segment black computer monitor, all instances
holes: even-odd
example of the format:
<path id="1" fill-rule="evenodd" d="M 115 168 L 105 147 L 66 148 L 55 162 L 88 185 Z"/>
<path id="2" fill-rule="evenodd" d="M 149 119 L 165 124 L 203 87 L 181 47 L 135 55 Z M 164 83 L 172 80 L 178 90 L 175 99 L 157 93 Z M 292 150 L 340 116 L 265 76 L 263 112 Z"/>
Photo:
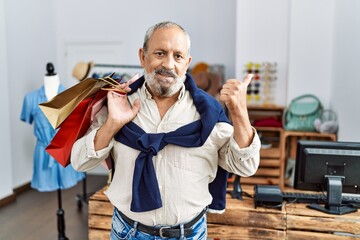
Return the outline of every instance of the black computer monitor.
<path id="1" fill-rule="evenodd" d="M 327 193 L 327 200 L 325 206 L 321 206 L 317 204 L 310 204 L 309 207 L 314 209 L 333 214 L 343 214 L 356 211 L 356 208 L 341 205 L 342 193 L 351 193 L 360 194 L 360 142 L 341 142 L 321 141 L 299 140 L 297 146 L 294 188 L 304 190 L 323 191 Z"/>

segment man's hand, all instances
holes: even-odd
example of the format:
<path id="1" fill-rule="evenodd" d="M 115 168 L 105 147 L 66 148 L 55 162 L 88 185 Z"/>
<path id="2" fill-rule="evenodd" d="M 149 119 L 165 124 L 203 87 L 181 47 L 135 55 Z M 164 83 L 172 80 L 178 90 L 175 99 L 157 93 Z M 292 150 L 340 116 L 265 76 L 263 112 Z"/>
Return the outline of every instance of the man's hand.
<path id="1" fill-rule="evenodd" d="M 116 134 L 116 132 L 123 126 L 134 118 L 138 112 L 140 107 L 140 100 L 138 99 L 135 100 L 132 107 L 130 105 L 127 99 L 127 95 L 119 94 L 115 91 L 109 91 L 107 95 L 108 118 L 107 119 L 105 124 L 109 124 Z"/>
<path id="2" fill-rule="evenodd" d="M 243 81 L 240 81 L 236 79 L 229 79 L 223 86 L 220 92 L 220 101 L 224 102 L 229 111 L 231 115 L 235 114 L 239 114 L 242 110 L 246 110 L 247 108 L 246 97 L 247 92 L 247 88 L 253 76 L 252 74 L 248 74 Z"/>
<path id="3" fill-rule="evenodd" d="M 136 99 L 133 103 L 132 107 L 128 101 L 127 95 L 123 93 L 119 93 L 115 88 L 111 89 L 106 89 L 110 92 L 107 93 L 107 101 L 108 115 L 106 120 L 104 124 L 100 128 L 97 132 L 94 140 L 94 144 L 95 150 L 99 150 L 107 147 L 111 140 L 114 136 L 122 127 L 133 119 L 137 114 L 140 108 L 140 99 Z M 128 86 L 137 79 L 132 78 L 132 79 L 125 83 L 120 85 L 121 89 L 128 93 L 132 89 Z"/>
<path id="4" fill-rule="evenodd" d="M 234 130 L 234 138 L 237 143 L 240 147 L 246 147 L 250 145 L 253 139 L 253 132 L 249 118 L 247 110 L 247 103 L 246 98 L 247 92 L 247 88 L 253 76 L 252 74 L 248 74 L 242 82 L 236 79 L 229 79 L 223 86 L 220 92 L 220 101 L 224 102 L 229 111 L 231 120 L 233 124 Z"/>

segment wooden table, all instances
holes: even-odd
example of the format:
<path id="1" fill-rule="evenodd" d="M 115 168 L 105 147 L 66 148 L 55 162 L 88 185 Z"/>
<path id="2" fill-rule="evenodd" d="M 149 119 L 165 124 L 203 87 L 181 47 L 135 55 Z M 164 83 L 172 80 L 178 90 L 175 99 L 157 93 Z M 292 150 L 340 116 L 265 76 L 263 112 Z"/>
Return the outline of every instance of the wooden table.
<path id="1" fill-rule="evenodd" d="M 274 208 L 254 207 L 254 203 L 253 199 L 244 197 L 244 200 L 231 199 L 230 196 L 227 200 L 227 207 L 225 213 L 221 214 L 207 214 L 208 220 L 208 237 L 222 240 L 227 239 L 277 239 L 325 240 L 333 240 L 354 239 L 355 234 L 360 240 L 360 212 L 343 215 L 330 215 L 307 208 L 305 204 L 283 204 L 282 209 Z M 109 239 L 113 207 L 103 193 L 105 188 L 90 196 L 89 207 L 89 240 L 98 240 Z"/>

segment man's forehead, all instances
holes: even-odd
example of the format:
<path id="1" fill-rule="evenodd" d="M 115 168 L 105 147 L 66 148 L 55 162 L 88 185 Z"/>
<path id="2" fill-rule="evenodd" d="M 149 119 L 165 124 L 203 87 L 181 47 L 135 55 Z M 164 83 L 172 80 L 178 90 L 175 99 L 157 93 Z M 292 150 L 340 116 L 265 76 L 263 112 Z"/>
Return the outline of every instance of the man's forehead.
<path id="1" fill-rule="evenodd" d="M 177 46 L 178 48 L 182 48 L 186 49 L 188 48 L 188 44 L 187 40 L 186 35 L 182 30 L 175 26 L 171 26 L 173 27 L 166 27 L 155 30 L 149 40 L 149 47 L 152 48 L 159 48 L 173 47 Z"/>

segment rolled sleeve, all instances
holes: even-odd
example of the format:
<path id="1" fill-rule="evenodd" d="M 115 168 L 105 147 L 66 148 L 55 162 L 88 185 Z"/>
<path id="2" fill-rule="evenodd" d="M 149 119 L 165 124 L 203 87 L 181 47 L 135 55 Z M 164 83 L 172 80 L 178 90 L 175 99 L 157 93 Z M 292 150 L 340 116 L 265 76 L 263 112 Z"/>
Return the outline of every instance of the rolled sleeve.
<path id="1" fill-rule="evenodd" d="M 226 166 L 224 166 L 227 171 L 231 172 L 244 177 L 253 175 L 258 168 L 260 160 L 260 151 L 261 143 L 257 132 L 253 127 L 254 135 L 253 140 L 249 146 L 244 148 L 240 148 L 233 137 L 231 137 L 229 143 L 226 156 L 225 161 Z"/>
<path id="2" fill-rule="evenodd" d="M 107 157 L 110 151 L 114 144 L 114 140 L 112 139 L 107 147 L 97 151 L 95 149 L 94 142 L 95 136 L 97 132 L 98 128 L 93 130 L 85 137 L 85 145 L 87 150 L 86 153 L 86 157 L 89 158 L 102 158 L 105 156 Z"/>
<path id="3" fill-rule="evenodd" d="M 112 140 L 107 147 L 97 151 L 95 151 L 94 142 L 95 136 L 97 132 L 98 128 L 92 130 L 85 136 L 76 141 L 72 149 L 71 160 L 72 166 L 78 171 L 88 171 L 96 167 L 104 160 L 108 157 L 112 148 L 114 144 L 114 140 Z"/>

